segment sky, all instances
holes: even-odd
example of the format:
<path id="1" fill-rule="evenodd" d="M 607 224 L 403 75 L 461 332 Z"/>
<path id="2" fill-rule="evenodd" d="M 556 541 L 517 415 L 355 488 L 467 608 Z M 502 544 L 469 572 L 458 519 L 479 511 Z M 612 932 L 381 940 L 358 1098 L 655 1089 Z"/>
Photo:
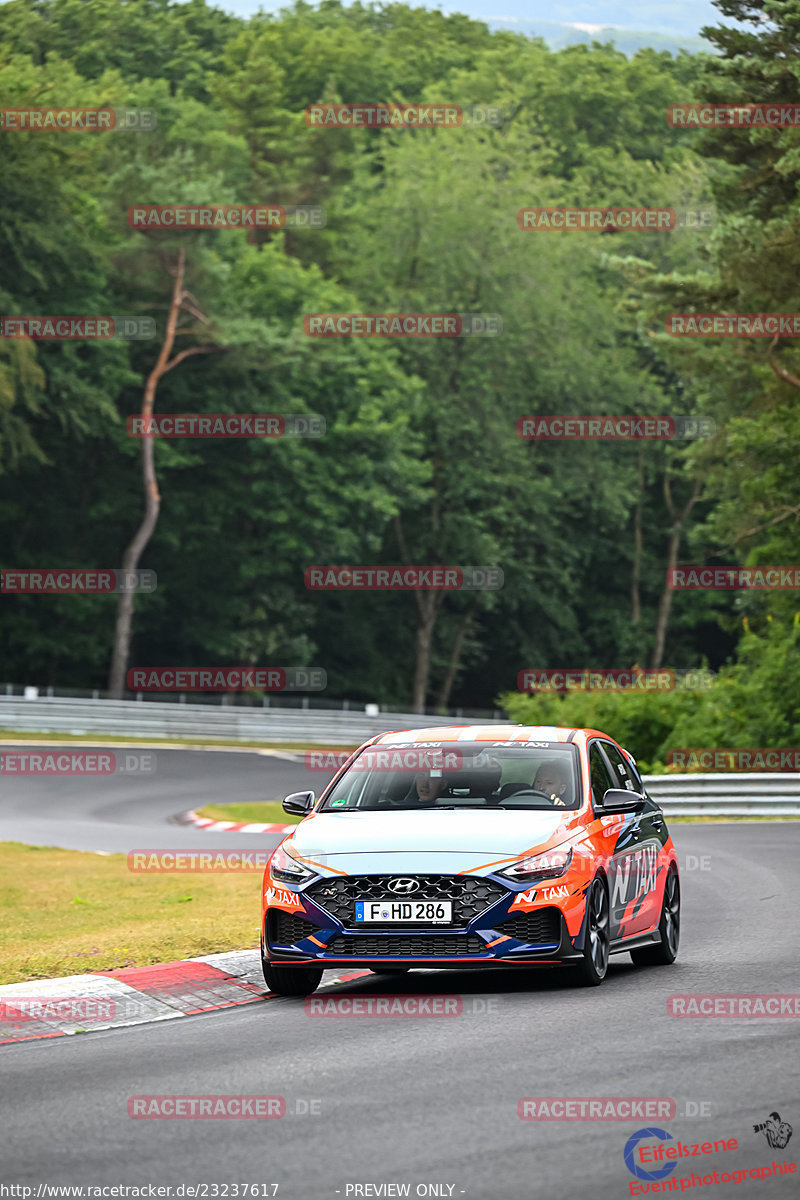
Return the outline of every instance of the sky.
<path id="1" fill-rule="evenodd" d="M 709 0 L 442 0 L 441 4 L 426 2 L 423 7 L 440 8 L 445 12 L 462 12 L 471 17 L 489 22 L 495 21 L 529 23 L 539 21 L 602 27 L 611 26 L 632 30 L 660 32 L 683 36 L 696 35 L 703 24 L 718 24 L 722 18 Z M 248 16 L 263 8 L 272 12 L 283 6 L 280 0 L 213 0 L 218 6 L 242 16 Z M 407 0 L 416 7 L 420 0 Z"/>

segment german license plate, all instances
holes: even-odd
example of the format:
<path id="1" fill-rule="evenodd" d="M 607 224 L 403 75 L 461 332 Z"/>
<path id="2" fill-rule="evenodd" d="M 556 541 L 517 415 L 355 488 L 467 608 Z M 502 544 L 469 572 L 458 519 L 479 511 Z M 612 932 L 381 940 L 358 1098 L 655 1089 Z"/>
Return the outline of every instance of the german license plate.
<path id="1" fill-rule="evenodd" d="M 390 900 L 355 902 L 355 919 L 357 923 L 394 923 L 445 924 L 452 922 L 452 901 L 402 901 Z"/>

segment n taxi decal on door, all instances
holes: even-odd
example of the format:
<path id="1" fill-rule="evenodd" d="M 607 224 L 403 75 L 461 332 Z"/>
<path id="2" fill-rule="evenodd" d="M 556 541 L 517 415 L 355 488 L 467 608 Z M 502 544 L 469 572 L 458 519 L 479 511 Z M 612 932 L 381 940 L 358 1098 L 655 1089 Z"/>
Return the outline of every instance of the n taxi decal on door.
<path id="1" fill-rule="evenodd" d="M 633 900 L 640 900 L 655 890 L 656 884 L 658 851 L 655 844 L 647 844 L 634 850 L 616 857 L 614 863 L 614 872 L 611 902 L 612 908 L 625 907 Z"/>

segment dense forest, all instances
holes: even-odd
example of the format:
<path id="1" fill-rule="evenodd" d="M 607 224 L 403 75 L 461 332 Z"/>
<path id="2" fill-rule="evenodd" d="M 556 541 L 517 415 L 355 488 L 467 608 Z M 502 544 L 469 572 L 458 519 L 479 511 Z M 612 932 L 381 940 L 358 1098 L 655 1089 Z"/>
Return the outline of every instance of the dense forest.
<path id="1" fill-rule="evenodd" d="M 797 592 L 670 591 L 665 578 L 673 564 L 794 564 L 800 537 L 800 363 L 791 338 L 670 337 L 669 313 L 792 312 L 797 306 L 800 159 L 794 128 L 690 130 L 667 123 L 671 104 L 800 100 L 800 0 L 718 0 L 720 24 L 706 30 L 707 55 L 642 50 L 628 58 L 608 43 L 549 51 L 543 42 L 408 5 L 304 4 L 244 21 L 198 0 L 13 0 L 0 6 L 0 71 L 5 108 L 90 106 L 154 112 L 146 127 L 92 132 L 0 131 L 0 314 L 129 315 L 153 319 L 154 337 L 100 341 L 0 340 L 0 555 L 3 567 L 118 567 L 143 518 L 142 441 L 126 431 L 150 384 L 155 413 L 313 414 L 324 421 L 325 436 L 230 440 L 149 439 L 161 509 L 139 565 L 157 573 L 158 590 L 134 597 L 130 665 L 314 665 L 327 671 L 327 696 L 394 707 L 491 709 L 501 702 L 516 720 L 601 722 L 657 760 L 664 745 L 797 745 L 800 722 Z M 17 683 L 107 689 L 118 609 L 114 596 L 2 596 L 0 678 Z M 628 665 L 711 669 L 713 687 L 661 696 L 515 696 L 522 668 Z M 313 591 L 304 585 L 311 564 L 489 565 L 503 570 L 503 588 L 467 591 Z M 303 317 L 325 313 L 498 313 L 502 333 L 451 338 L 307 337 Z M 517 422 L 534 415 L 702 417 L 707 436 L 672 440 L 523 440 Z M 131 206 L 198 204 L 316 207 L 325 221 L 274 228 L 132 228 Z M 313 126 L 304 115 L 310 104 L 452 104 L 496 118 L 437 128 Z M 519 209 L 550 206 L 667 207 L 691 216 L 671 229 L 549 230 L 519 227 Z M 158 373 L 171 315 L 178 314 L 170 370 Z"/>

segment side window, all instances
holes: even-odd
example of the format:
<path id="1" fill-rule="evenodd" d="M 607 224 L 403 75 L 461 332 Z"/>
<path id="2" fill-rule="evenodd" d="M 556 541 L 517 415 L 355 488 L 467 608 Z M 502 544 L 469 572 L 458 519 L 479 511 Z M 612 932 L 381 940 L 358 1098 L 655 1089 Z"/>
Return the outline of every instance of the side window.
<path id="1" fill-rule="evenodd" d="M 614 787 L 623 788 L 633 791 L 639 790 L 634 781 L 630 766 L 615 745 L 603 741 L 603 748 L 616 776 Z"/>
<path id="2" fill-rule="evenodd" d="M 647 789 L 638 767 L 628 761 L 626 751 L 626 764 L 632 779 L 635 791 L 646 796 L 648 795 Z"/>
<path id="3" fill-rule="evenodd" d="M 606 791 L 613 787 L 618 786 L 616 782 L 610 775 L 604 759 L 600 751 L 598 743 L 594 741 L 589 748 L 589 761 L 593 806 L 598 809 L 601 805 L 603 797 Z"/>

